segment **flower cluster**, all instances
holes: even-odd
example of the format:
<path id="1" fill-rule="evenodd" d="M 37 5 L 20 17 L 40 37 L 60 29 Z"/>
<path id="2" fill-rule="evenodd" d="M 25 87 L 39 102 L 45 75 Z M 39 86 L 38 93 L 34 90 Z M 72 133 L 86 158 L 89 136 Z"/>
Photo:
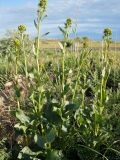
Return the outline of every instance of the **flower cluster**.
<path id="1" fill-rule="evenodd" d="M 68 28 L 72 26 L 72 22 L 73 23 L 71 18 L 69 18 L 66 20 L 65 27 L 66 28 Z"/>
<path id="2" fill-rule="evenodd" d="M 17 39 L 16 40 L 15 38 L 14 43 L 17 48 L 20 44 L 20 41 Z"/>
<path id="3" fill-rule="evenodd" d="M 44 12 L 46 9 L 47 4 L 47 0 L 40 0 L 40 3 L 38 5 Z"/>
<path id="4" fill-rule="evenodd" d="M 105 28 L 103 32 L 104 36 L 103 34 L 103 40 L 107 43 L 105 45 L 105 49 L 108 50 L 110 46 L 110 44 L 112 41 L 112 29 L 110 28 Z"/>
<path id="5" fill-rule="evenodd" d="M 104 37 L 111 36 L 112 34 L 112 29 L 111 28 L 107 28 L 105 29 L 104 30 Z"/>
<path id="6" fill-rule="evenodd" d="M 18 30 L 22 33 L 26 31 L 26 26 L 22 25 L 19 25 L 18 28 Z"/>

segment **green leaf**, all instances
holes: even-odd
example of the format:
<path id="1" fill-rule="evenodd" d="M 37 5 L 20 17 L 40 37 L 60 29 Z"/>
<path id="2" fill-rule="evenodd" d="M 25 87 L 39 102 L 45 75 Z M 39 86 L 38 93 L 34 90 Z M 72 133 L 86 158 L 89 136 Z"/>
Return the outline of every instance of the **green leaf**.
<path id="1" fill-rule="evenodd" d="M 50 130 L 50 131 L 46 136 L 47 143 L 52 143 L 54 141 L 57 134 L 57 130 L 54 128 Z"/>
<path id="2" fill-rule="evenodd" d="M 63 159 L 63 155 L 61 151 L 55 150 L 49 150 L 47 155 L 46 160 L 62 160 Z"/>
<path id="3" fill-rule="evenodd" d="M 64 125 L 62 125 L 62 131 L 66 133 L 67 131 L 67 127 Z"/>
<path id="4" fill-rule="evenodd" d="M 62 50 L 64 50 L 64 48 L 62 44 L 63 43 L 58 42 L 59 45 Z"/>
<path id="5" fill-rule="evenodd" d="M 36 28 L 37 30 L 38 28 L 38 26 L 35 20 L 34 19 L 34 24 Z"/>
<path id="6" fill-rule="evenodd" d="M 48 15 L 44 15 L 41 20 L 42 21 L 46 18 L 47 18 Z"/>
<path id="7" fill-rule="evenodd" d="M 22 158 L 26 155 L 32 156 L 36 156 L 40 154 L 42 154 L 42 152 L 41 151 L 37 152 L 33 152 L 29 147 L 25 146 L 20 152 L 18 156 L 18 159 L 24 159 Z"/>
<path id="8" fill-rule="evenodd" d="M 21 123 L 17 123 L 14 127 L 19 130 L 23 130 L 24 134 L 26 132 L 27 128 L 26 126 L 22 125 L 19 124 Z"/>
<path id="9" fill-rule="evenodd" d="M 22 123 L 27 124 L 25 123 L 30 123 L 30 118 L 23 113 L 25 112 L 20 109 L 17 109 L 16 112 L 15 116 L 16 114 L 16 118 L 18 118 L 21 122 Z"/>
<path id="10" fill-rule="evenodd" d="M 0 160 L 6 160 L 10 159 L 10 152 L 9 154 L 5 148 L 2 149 L 0 149 Z"/>
<path id="11" fill-rule="evenodd" d="M 67 112 L 68 111 L 75 111 L 80 107 L 78 105 L 70 103 L 71 104 L 67 104 L 65 107 L 65 111 Z"/>
<path id="12" fill-rule="evenodd" d="M 106 72 L 106 68 L 104 67 L 102 71 L 102 77 L 105 77 Z"/>
<path id="13" fill-rule="evenodd" d="M 44 34 L 43 33 L 42 37 L 48 36 L 47 35 L 51 32 L 48 32 Z"/>
<path id="14" fill-rule="evenodd" d="M 55 105 L 58 105 L 56 104 L 51 104 L 53 103 L 49 104 L 46 106 L 45 105 L 43 109 L 44 111 L 44 115 L 47 119 L 48 121 L 52 123 L 57 125 L 58 124 L 59 125 L 62 121 L 61 115 L 60 114 L 58 110 L 55 110 Z"/>
<path id="15" fill-rule="evenodd" d="M 34 137 L 34 140 L 37 145 L 42 148 L 44 148 L 46 141 L 45 137 L 40 136 L 36 134 Z"/>
<path id="16" fill-rule="evenodd" d="M 77 30 L 75 26 L 73 29 L 72 27 L 72 31 L 75 35 Z"/>
<path id="17" fill-rule="evenodd" d="M 66 33 L 64 29 L 60 27 L 58 27 L 61 32 L 65 35 L 65 33 Z"/>

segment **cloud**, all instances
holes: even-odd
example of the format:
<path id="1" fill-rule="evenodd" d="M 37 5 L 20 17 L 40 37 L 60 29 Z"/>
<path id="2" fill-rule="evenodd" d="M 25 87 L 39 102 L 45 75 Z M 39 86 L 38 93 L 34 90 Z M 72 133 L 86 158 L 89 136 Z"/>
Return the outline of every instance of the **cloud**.
<path id="1" fill-rule="evenodd" d="M 77 25 L 77 28 L 78 34 L 82 35 L 91 36 L 95 35 L 95 38 L 101 38 L 100 34 L 102 34 L 103 29 L 106 27 L 112 27 L 114 32 L 119 34 L 119 30 L 120 22 L 119 23 L 120 15 L 120 1 L 118 0 L 112 1 L 114 0 L 109 0 L 109 2 L 105 0 L 53 0 L 49 0 L 48 3 L 48 9 L 47 13 L 49 14 L 48 18 L 43 22 L 42 29 L 43 34 L 45 31 L 49 31 L 52 33 L 48 36 L 54 38 L 60 37 L 60 33 L 57 27 L 65 23 L 66 18 L 71 17 Z M 17 4 L 15 0 L 12 0 L 12 3 L 17 5 L 7 5 L 7 7 L 3 4 L 0 8 L 0 36 L 3 36 L 6 30 L 9 29 L 15 29 L 20 24 L 24 24 L 28 27 L 28 31 L 32 36 L 36 34 L 34 26 L 33 21 L 36 17 L 36 15 L 37 5 L 38 1 L 24 0 L 19 0 L 17 1 L 21 4 Z M 7 2 L 10 4 L 10 1 Z"/>

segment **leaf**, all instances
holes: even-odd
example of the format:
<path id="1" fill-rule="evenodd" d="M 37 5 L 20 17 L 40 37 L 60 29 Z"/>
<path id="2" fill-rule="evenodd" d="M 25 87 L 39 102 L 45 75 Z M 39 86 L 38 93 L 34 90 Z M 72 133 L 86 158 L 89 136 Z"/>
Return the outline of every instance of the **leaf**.
<path id="1" fill-rule="evenodd" d="M 58 42 L 59 45 L 62 50 L 64 50 L 64 48 L 61 42 Z"/>
<path id="2" fill-rule="evenodd" d="M 21 109 L 17 109 L 15 115 L 16 115 L 16 119 L 17 117 L 21 122 L 22 123 L 27 124 L 25 123 L 30 123 L 30 118 L 24 114 L 24 113 Z"/>
<path id="3" fill-rule="evenodd" d="M 72 27 L 72 31 L 75 35 L 77 30 L 75 26 L 73 29 Z"/>
<path id="4" fill-rule="evenodd" d="M 43 16 L 41 20 L 42 21 L 49 16 L 47 14 Z"/>
<path id="5" fill-rule="evenodd" d="M 10 159 L 10 152 L 9 154 L 5 148 L 2 149 L 0 149 L 0 160 L 6 160 Z"/>
<path id="6" fill-rule="evenodd" d="M 68 111 L 75 111 L 80 107 L 78 105 L 70 103 L 71 104 L 67 104 L 65 107 L 65 111 L 67 112 Z"/>
<path id="7" fill-rule="evenodd" d="M 63 155 L 61 151 L 55 150 L 49 150 L 47 155 L 46 160 L 59 160 L 63 159 Z"/>
<path id="8" fill-rule="evenodd" d="M 43 110 L 45 118 L 47 118 L 48 121 L 54 124 L 59 125 L 62 121 L 62 119 L 60 113 L 58 109 L 55 109 L 57 106 L 57 104 L 52 104 L 53 103 L 49 104 L 43 107 Z M 54 106 L 56 105 L 56 107 Z"/>
<path id="9" fill-rule="evenodd" d="M 32 156 L 36 156 L 40 154 L 42 154 L 42 152 L 41 151 L 37 152 L 33 152 L 29 147 L 25 146 L 20 152 L 18 156 L 18 159 L 24 159 L 22 158 L 26 155 Z"/>
<path id="10" fill-rule="evenodd" d="M 23 130 L 24 134 L 26 132 L 27 128 L 26 126 L 22 125 L 19 124 L 21 123 L 18 123 L 14 126 L 16 129 Z"/>
<path id="11" fill-rule="evenodd" d="M 48 32 L 44 34 L 43 33 L 42 37 L 48 36 L 47 35 L 51 32 Z"/>
<path id="12" fill-rule="evenodd" d="M 54 128 L 52 128 L 46 135 L 42 136 L 37 135 L 37 133 L 34 137 L 34 140 L 37 145 L 42 148 L 44 148 L 45 144 L 48 143 L 52 143 L 55 139 L 55 138 L 57 135 L 57 130 Z"/>
<path id="13" fill-rule="evenodd" d="M 60 27 L 58 27 L 61 32 L 65 35 L 65 30 Z"/>
<path id="14" fill-rule="evenodd" d="M 35 20 L 34 19 L 34 24 L 36 28 L 37 30 L 38 28 L 38 26 Z"/>
<path id="15" fill-rule="evenodd" d="M 104 67 L 102 71 L 102 76 L 104 79 L 106 72 L 106 68 Z"/>
<path id="16" fill-rule="evenodd" d="M 51 129 L 49 133 L 46 135 L 47 143 L 52 143 L 54 141 L 57 134 L 57 130 L 54 128 L 52 129 Z"/>
<path id="17" fill-rule="evenodd" d="M 45 137 L 40 136 L 36 134 L 34 137 L 34 140 L 37 145 L 42 148 L 45 146 L 46 141 Z"/>
<path id="18" fill-rule="evenodd" d="M 62 131 L 66 133 L 67 131 L 67 127 L 64 125 L 62 125 Z"/>

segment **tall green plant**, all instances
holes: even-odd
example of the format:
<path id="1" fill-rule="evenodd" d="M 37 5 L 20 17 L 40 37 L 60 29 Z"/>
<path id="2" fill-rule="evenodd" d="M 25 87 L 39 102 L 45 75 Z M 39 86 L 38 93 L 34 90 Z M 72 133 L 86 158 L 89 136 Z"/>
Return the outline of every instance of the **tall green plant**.
<path id="1" fill-rule="evenodd" d="M 48 16 L 46 14 L 47 0 L 40 0 L 39 4 L 38 5 L 38 9 L 37 14 L 38 16 L 36 22 L 34 19 L 34 24 L 37 30 L 37 37 L 36 41 L 35 50 L 36 54 L 35 52 L 36 58 L 37 67 L 38 73 L 40 71 L 39 58 L 40 44 L 40 36 L 41 26 L 41 22 Z M 44 34 L 46 35 L 49 33 Z"/>
<path id="2" fill-rule="evenodd" d="M 19 57 L 19 53 L 20 41 L 17 39 L 15 39 L 14 42 L 16 54 L 15 57 L 16 55 L 15 68 L 15 73 L 17 77 L 18 74 L 18 65 Z"/>
<path id="3" fill-rule="evenodd" d="M 23 50 L 24 59 L 25 73 L 27 79 L 28 75 L 28 70 L 27 67 L 28 69 L 27 64 L 27 57 L 25 48 L 25 44 L 24 35 L 25 37 L 24 32 L 26 31 L 26 27 L 23 25 L 19 25 L 18 28 L 21 38 L 22 52 Z"/>
<path id="4" fill-rule="evenodd" d="M 72 23 L 72 19 L 68 18 L 70 19 L 67 19 L 64 25 L 64 28 L 59 27 L 59 28 L 62 33 L 64 37 L 63 41 L 63 45 L 62 43 L 59 43 L 60 46 L 62 50 L 62 93 L 64 93 L 65 81 L 65 58 L 67 43 L 69 39 L 70 31 L 73 21 Z M 63 96 L 63 103 L 64 105 L 65 97 L 65 96 Z"/>

